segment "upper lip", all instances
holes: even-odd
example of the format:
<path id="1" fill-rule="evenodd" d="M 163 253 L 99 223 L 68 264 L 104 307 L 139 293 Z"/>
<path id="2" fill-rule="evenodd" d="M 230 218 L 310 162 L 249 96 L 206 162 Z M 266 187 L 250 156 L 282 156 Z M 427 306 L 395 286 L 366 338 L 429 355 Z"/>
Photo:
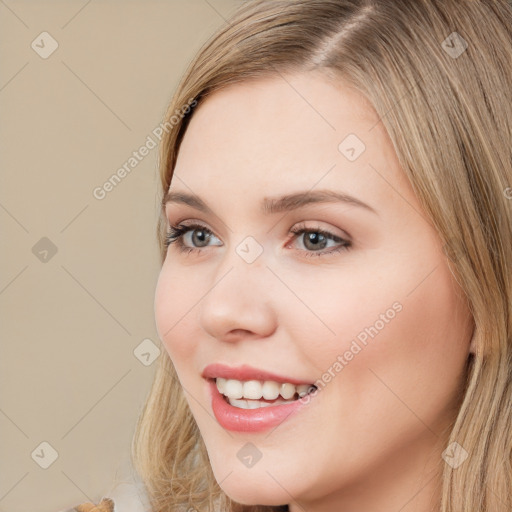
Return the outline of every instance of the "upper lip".
<path id="1" fill-rule="evenodd" d="M 296 385 L 307 384 L 311 384 L 311 381 L 307 381 L 294 378 L 273 373 L 247 365 L 243 365 L 235 367 L 231 367 L 220 363 L 206 365 L 202 373 L 202 377 L 213 379 L 218 378 L 233 379 L 243 381 L 253 380 L 266 381 L 274 381 L 284 383 L 288 383 Z"/>

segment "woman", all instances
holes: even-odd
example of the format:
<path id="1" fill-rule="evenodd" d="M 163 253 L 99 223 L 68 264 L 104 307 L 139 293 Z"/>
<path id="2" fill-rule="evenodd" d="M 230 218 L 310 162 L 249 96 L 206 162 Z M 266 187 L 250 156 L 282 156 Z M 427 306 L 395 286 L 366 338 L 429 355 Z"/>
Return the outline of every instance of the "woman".
<path id="1" fill-rule="evenodd" d="M 512 510 L 511 426 L 512 416 L 512 151 L 512 10 L 508 2 L 487 0 L 309 0 L 287 1 L 247 1 L 200 51 L 180 83 L 168 111 L 166 135 L 161 146 L 161 215 L 158 228 L 162 265 L 155 297 L 156 324 L 165 352 L 134 437 L 133 458 L 155 511 L 194 510 L 244 511 L 271 510 L 309 511 L 502 512 Z"/>

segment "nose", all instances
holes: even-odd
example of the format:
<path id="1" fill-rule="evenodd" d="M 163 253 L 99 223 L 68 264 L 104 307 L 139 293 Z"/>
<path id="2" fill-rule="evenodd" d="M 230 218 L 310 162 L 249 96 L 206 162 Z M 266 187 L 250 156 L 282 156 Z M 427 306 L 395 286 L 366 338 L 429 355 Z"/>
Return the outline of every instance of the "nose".
<path id="1" fill-rule="evenodd" d="M 271 335 L 276 330 L 276 313 L 271 298 L 271 290 L 269 286 L 269 280 L 272 276 L 262 261 L 247 263 L 236 254 L 228 258 L 215 274 L 215 278 L 211 283 L 208 291 L 200 304 L 199 316 L 202 328 L 210 335 L 219 340 L 227 342 L 234 342 L 249 338 L 263 338 Z"/>

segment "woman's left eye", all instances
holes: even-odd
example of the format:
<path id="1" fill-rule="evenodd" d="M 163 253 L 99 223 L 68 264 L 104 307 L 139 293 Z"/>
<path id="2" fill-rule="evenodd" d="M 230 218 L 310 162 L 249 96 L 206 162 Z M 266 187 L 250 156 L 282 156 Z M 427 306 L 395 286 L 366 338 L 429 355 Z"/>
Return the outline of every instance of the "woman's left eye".
<path id="1" fill-rule="evenodd" d="M 314 256 L 331 255 L 340 251 L 347 250 L 351 247 L 352 243 L 350 241 L 337 236 L 330 232 L 319 227 L 307 228 L 303 226 L 298 226 L 289 231 L 295 235 L 295 239 L 301 240 L 302 244 L 306 249 L 306 256 Z M 328 245 L 329 242 L 334 242 L 334 249 L 327 251 L 319 252 L 326 247 L 333 247 L 333 245 Z M 312 248 L 312 251 L 308 250 Z"/>
<path id="2" fill-rule="evenodd" d="M 293 240 L 301 240 L 301 243 L 305 250 L 301 250 L 307 257 L 314 256 L 330 255 L 343 250 L 348 250 L 352 244 L 350 241 L 339 237 L 330 232 L 319 227 L 307 228 L 303 226 L 298 226 L 289 231 L 295 235 Z M 167 249 L 174 242 L 180 252 L 188 253 L 200 251 L 202 247 L 207 247 L 210 241 L 215 239 L 220 242 L 213 245 L 223 245 L 217 237 L 209 229 L 199 224 L 181 225 L 176 226 L 170 225 L 164 244 Z M 335 248 L 328 251 L 322 250 L 328 247 L 333 247 L 328 242 L 334 242 Z"/>

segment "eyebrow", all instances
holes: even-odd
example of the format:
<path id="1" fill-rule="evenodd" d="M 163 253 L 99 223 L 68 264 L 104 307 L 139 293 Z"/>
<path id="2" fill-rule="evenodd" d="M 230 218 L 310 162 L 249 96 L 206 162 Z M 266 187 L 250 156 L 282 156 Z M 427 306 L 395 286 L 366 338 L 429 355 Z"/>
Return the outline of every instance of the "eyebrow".
<path id="1" fill-rule="evenodd" d="M 336 203 L 340 202 L 360 207 L 378 215 L 377 211 L 369 205 L 357 198 L 345 193 L 328 190 L 319 190 L 317 191 L 302 191 L 278 197 L 265 197 L 261 204 L 261 211 L 266 214 L 273 214 L 297 209 L 315 203 Z M 167 203 L 178 203 L 187 205 L 200 211 L 205 213 L 214 215 L 214 213 L 198 195 L 181 192 L 172 192 L 168 191 L 164 197 L 162 203 L 163 208 Z"/>

